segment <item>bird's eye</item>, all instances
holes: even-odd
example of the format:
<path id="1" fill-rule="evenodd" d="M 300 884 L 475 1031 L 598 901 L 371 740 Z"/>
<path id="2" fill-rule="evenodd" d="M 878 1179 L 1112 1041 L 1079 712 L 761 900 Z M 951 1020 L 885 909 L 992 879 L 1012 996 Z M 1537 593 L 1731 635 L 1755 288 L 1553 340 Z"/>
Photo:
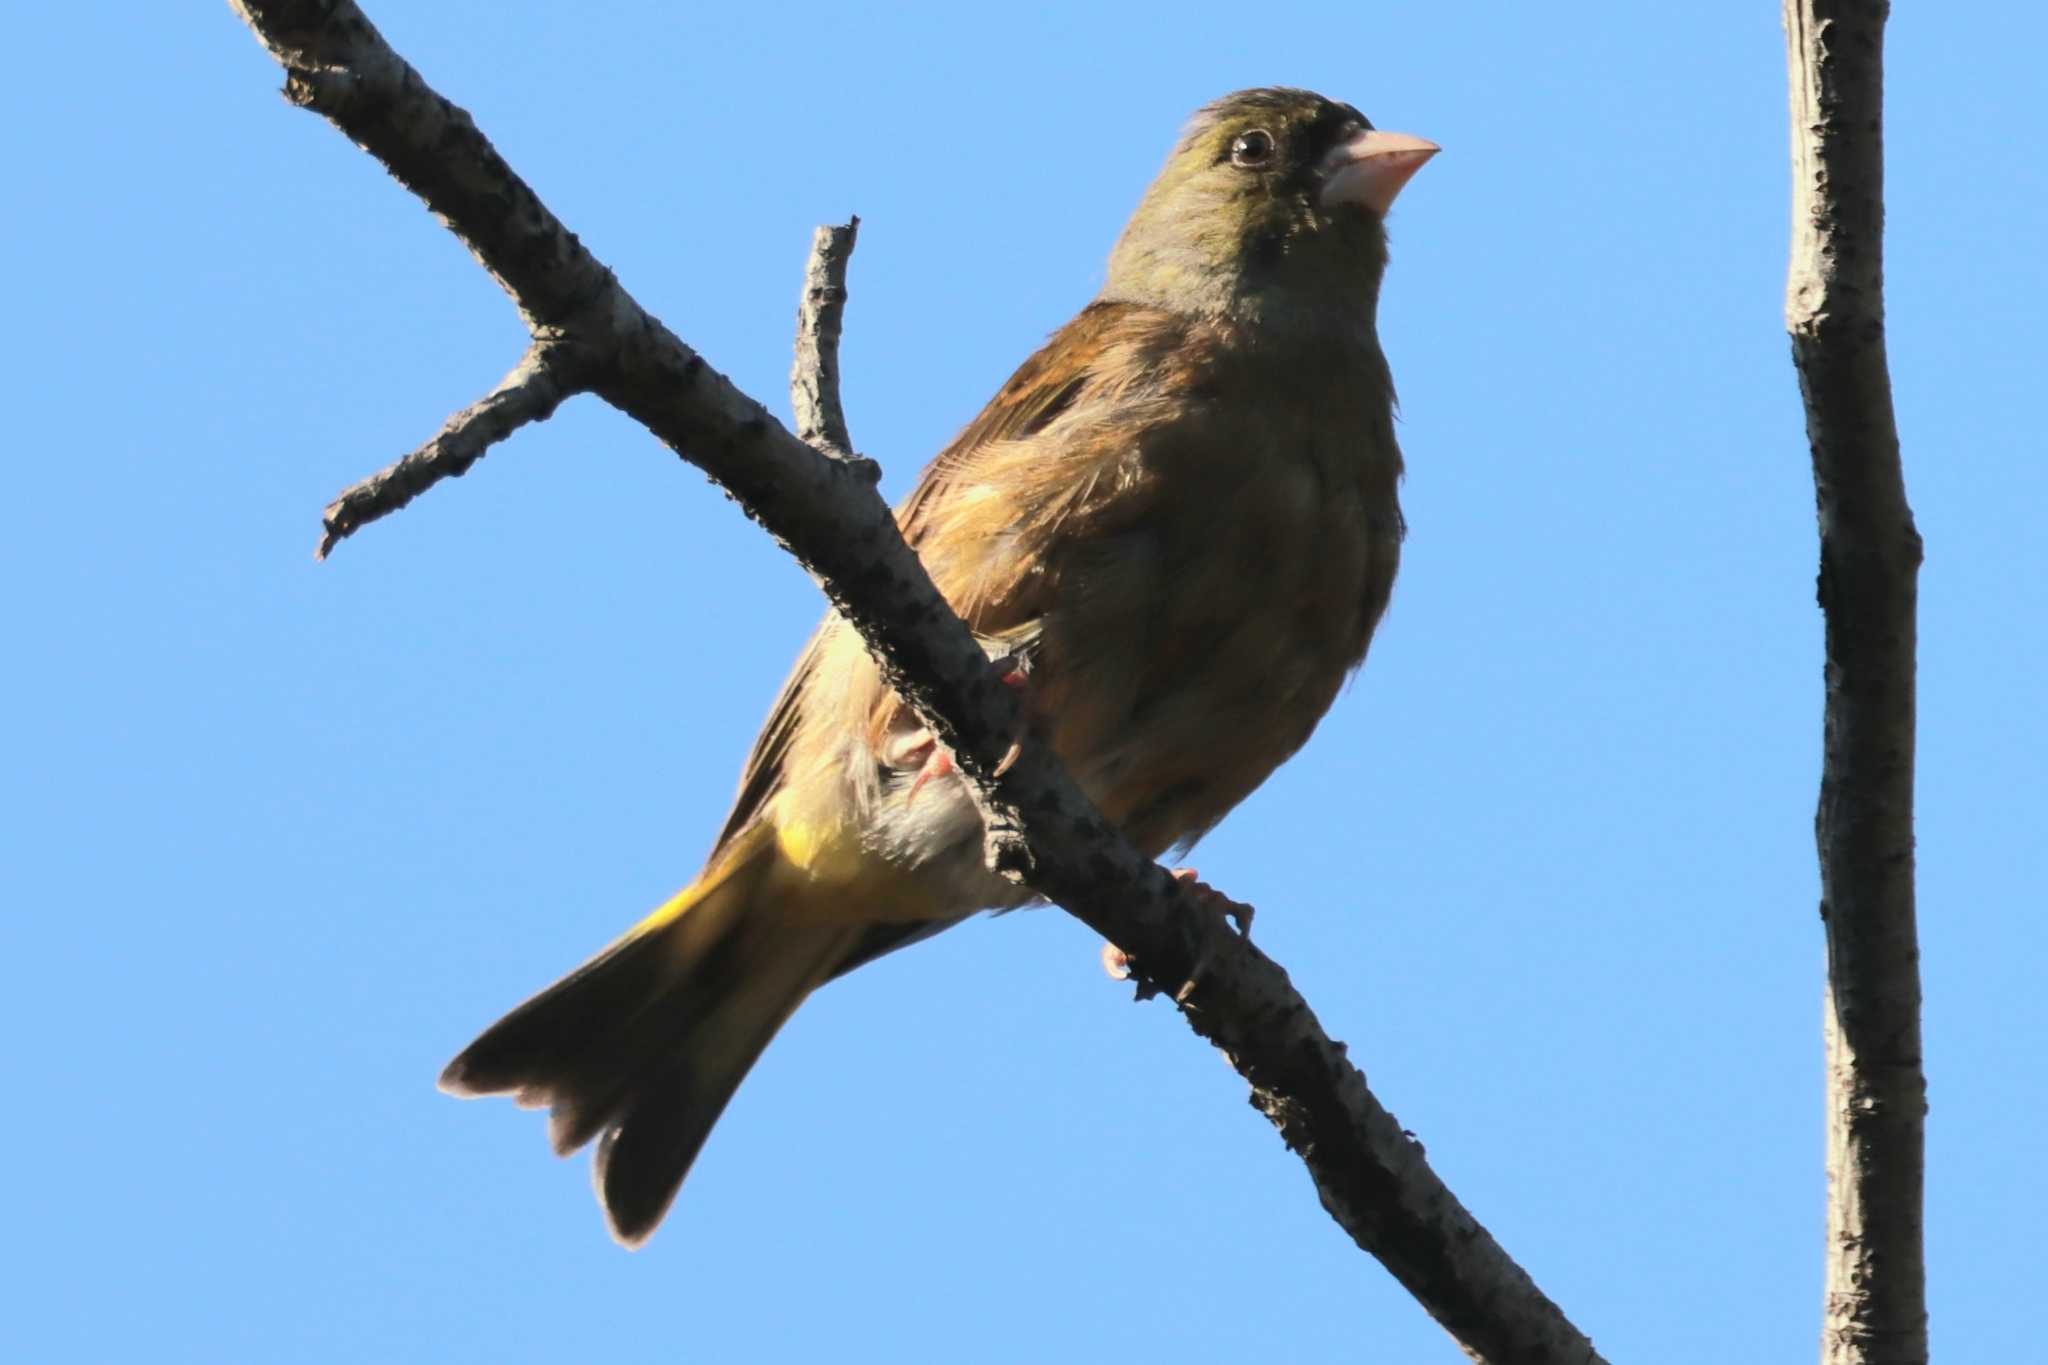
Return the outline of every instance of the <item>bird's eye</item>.
<path id="1" fill-rule="evenodd" d="M 1232 144 L 1230 157 L 1233 164 L 1240 167 L 1253 168 L 1262 166 L 1270 160 L 1274 149 L 1274 141 L 1271 135 L 1263 129 L 1254 129 L 1239 135 Z"/>

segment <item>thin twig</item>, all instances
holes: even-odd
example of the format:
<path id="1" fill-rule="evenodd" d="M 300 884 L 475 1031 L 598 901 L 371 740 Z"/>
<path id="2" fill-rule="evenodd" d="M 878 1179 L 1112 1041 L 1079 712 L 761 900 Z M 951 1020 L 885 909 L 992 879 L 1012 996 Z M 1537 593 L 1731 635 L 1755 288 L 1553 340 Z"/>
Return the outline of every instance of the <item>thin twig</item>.
<path id="1" fill-rule="evenodd" d="M 1819 600 L 1825 616 L 1826 684 L 1823 771 L 1816 825 L 1828 959 L 1825 1011 L 1829 1193 L 1822 1359 L 1830 1365 L 1922 1365 L 1928 1355 L 1923 1234 L 1925 1080 L 1921 1044 L 1913 830 L 1917 573 L 1923 549 L 1906 496 L 1886 358 L 1883 298 L 1882 42 L 1887 6 L 1880 0 L 1786 0 L 1794 200 L 1786 318 L 1806 414 L 1820 530 Z"/>
<path id="2" fill-rule="evenodd" d="M 1451 1194 L 1292 987 L 1282 969 L 1240 936 L 1211 933 L 1172 878 L 1116 833 L 1035 738 L 1011 754 L 1020 719 L 1015 691 L 994 679 L 982 649 L 937 591 L 875 490 L 872 462 L 832 460 L 798 439 L 639 306 L 509 170 L 464 114 L 442 100 L 387 46 L 351 0 L 231 0 L 288 71 L 287 95 L 326 116 L 428 204 L 504 285 L 528 318 L 559 325 L 590 360 L 589 386 L 718 482 L 806 566 L 968 777 L 986 821 L 992 866 L 1030 885 L 1130 952 L 1141 980 L 1171 989 L 1201 972 L 1182 1013 L 1197 1033 L 1221 1047 L 1252 1087 L 1252 1099 L 1304 1161 L 1331 1216 L 1399 1278 L 1475 1361 L 1598 1362 L 1592 1347 Z M 504 224 L 510 202 L 520 222 Z"/>
<path id="3" fill-rule="evenodd" d="M 853 447 L 840 395 L 839 348 L 848 293 L 846 281 L 849 262 L 857 241 L 859 219 L 856 214 L 845 225 L 821 225 L 815 229 L 799 306 L 794 359 L 791 375 L 791 395 L 797 438 L 837 458 L 851 457 Z"/>
<path id="4" fill-rule="evenodd" d="M 433 438 L 382 470 L 345 489 L 322 513 L 323 533 L 315 558 L 324 559 L 340 541 L 370 522 L 399 510 L 441 479 L 461 476 L 492 446 L 525 425 L 548 419 L 565 397 L 582 389 L 567 345 L 534 344 L 492 392 L 449 418 Z"/>

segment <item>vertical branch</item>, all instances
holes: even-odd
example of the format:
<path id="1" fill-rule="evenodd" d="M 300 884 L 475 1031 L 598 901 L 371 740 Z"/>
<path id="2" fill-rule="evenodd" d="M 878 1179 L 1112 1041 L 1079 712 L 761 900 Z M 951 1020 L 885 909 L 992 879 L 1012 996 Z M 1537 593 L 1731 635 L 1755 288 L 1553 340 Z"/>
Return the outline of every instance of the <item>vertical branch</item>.
<path id="1" fill-rule="evenodd" d="M 799 439 L 832 455 L 852 456 L 853 448 L 840 396 L 838 354 L 847 294 L 846 278 L 860 223 L 857 214 L 845 225 L 816 227 L 807 264 L 799 310 L 791 385 L 793 412 Z"/>
<path id="2" fill-rule="evenodd" d="M 1822 1353 L 1826 1365 L 1919 1364 L 1927 1359 L 1923 1217 L 1925 1080 L 1922 1068 L 1912 812 L 1914 772 L 1916 596 L 1921 544 L 1905 494 L 1886 358 L 1882 288 L 1882 39 L 1888 7 L 1884 0 L 1784 0 L 1790 82 L 1793 214 L 1786 312 L 1811 445 L 1821 549 L 1818 591 L 1826 637 L 1823 775 L 1816 823 L 1828 965 L 1825 1016 L 1828 1180 L 1827 1257 Z"/>

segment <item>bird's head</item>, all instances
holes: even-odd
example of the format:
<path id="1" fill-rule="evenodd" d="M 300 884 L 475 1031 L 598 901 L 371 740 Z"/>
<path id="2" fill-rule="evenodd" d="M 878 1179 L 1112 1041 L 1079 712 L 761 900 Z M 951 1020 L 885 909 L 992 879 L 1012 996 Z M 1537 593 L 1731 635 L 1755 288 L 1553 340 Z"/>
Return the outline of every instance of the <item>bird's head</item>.
<path id="1" fill-rule="evenodd" d="M 1302 89 L 1270 88 L 1236 92 L 1197 111 L 1112 252 L 1102 297 L 1257 323 L 1328 315 L 1370 322 L 1386 257 L 1383 217 L 1406 180 L 1439 148 L 1421 138 L 1376 130 L 1356 109 Z"/>

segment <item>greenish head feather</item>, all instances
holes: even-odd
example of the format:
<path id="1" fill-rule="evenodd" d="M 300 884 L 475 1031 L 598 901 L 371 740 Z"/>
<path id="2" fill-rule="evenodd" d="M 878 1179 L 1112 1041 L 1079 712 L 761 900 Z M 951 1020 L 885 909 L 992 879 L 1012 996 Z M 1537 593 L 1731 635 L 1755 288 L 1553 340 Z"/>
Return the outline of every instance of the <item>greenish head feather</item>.
<path id="1" fill-rule="evenodd" d="M 1199 109 L 1146 193 L 1111 255 L 1102 298 L 1151 304 L 1184 312 L 1269 323 L 1300 317 L 1370 323 L 1386 258 L 1384 228 L 1377 216 L 1348 205 L 1329 213 L 1319 202 L 1324 157 L 1340 143 L 1371 126 L 1356 109 L 1301 89 L 1265 88 L 1236 92 Z"/>

